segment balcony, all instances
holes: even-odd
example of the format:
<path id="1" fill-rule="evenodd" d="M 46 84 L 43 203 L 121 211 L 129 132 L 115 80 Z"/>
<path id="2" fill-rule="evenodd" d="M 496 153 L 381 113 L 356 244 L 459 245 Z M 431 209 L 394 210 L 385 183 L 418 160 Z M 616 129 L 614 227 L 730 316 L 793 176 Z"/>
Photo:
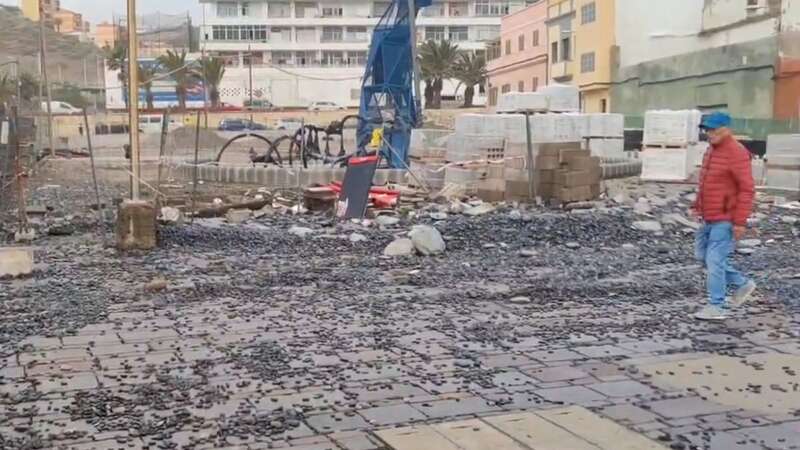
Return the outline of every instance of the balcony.
<path id="1" fill-rule="evenodd" d="M 570 59 L 569 61 L 562 61 L 556 62 L 551 64 L 551 79 L 558 81 L 567 81 L 573 79 L 573 63 Z"/>

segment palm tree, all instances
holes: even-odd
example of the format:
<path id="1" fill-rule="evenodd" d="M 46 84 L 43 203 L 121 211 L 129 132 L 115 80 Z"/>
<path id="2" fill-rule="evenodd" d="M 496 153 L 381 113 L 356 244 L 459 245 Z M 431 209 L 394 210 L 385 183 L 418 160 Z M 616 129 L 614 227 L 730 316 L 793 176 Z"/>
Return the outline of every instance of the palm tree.
<path id="1" fill-rule="evenodd" d="M 455 78 L 465 85 L 464 98 L 464 102 L 463 107 L 467 108 L 472 106 L 475 91 L 474 86 L 479 85 L 484 83 L 487 75 L 486 66 L 484 57 L 473 53 L 462 53 L 455 67 Z"/>
<path id="2" fill-rule="evenodd" d="M 145 89 L 147 109 L 152 110 L 154 109 L 154 96 L 152 90 L 154 79 L 158 73 L 157 68 L 153 65 L 143 65 L 140 63 L 138 67 L 138 73 L 140 84 Z"/>
<path id="3" fill-rule="evenodd" d="M 118 80 L 121 84 L 123 91 L 123 98 L 127 107 L 128 103 L 128 99 L 127 95 L 128 91 L 127 49 L 127 44 L 123 42 L 117 42 L 113 49 L 107 46 L 104 48 L 106 56 L 106 62 L 108 69 L 118 71 Z"/>
<path id="4" fill-rule="evenodd" d="M 179 104 L 179 110 L 186 110 L 187 92 L 188 88 L 193 76 L 193 72 L 188 66 L 186 60 L 187 54 L 185 50 L 179 52 L 177 51 L 167 50 L 166 54 L 159 56 L 157 60 L 166 73 L 170 73 L 175 83 L 175 89 Z"/>
<path id="5" fill-rule="evenodd" d="M 220 97 L 219 88 L 226 70 L 224 61 L 221 58 L 215 57 L 205 58 L 201 61 L 200 75 L 202 78 L 206 88 L 208 90 L 212 107 L 217 108 L 220 102 Z"/>
<path id="6" fill-rule="evenodd" d="M 457 45 L 445 40 L 438 42 L 430 40 L 421 45 L 419 53 L 421 73 L 426 81 L 426 91 L 430 89 L 431 103 L 427 106 L 433 109 L 437 109 L 441 108 L 441 94 L 444 79 L 450 78 L 454 76 L 454 72 L 455 64 L 460 53 Z"/>

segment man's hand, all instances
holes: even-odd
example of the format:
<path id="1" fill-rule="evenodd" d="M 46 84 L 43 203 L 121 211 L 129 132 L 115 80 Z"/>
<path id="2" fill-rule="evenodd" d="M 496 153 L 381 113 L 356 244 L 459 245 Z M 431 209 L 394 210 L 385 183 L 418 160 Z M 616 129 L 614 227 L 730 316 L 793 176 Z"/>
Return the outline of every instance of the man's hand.
<path id="1" fill-rule="evenodd" d="M 745 226 L 739 225 L 735 225 L 733 230 L 734 238 L 734 239 L 738 241 L 739 240 L 745 236 L 747 229 Z"/>

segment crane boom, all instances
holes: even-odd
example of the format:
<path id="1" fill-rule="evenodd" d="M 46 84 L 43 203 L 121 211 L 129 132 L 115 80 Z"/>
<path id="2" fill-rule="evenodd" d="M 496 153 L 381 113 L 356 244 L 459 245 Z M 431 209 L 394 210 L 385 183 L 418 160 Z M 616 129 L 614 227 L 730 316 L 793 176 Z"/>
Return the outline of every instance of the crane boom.
<path id="1" fill-rule="evenodd" d="M 359 123 L 358 134 L 359 149 L 363 151 L 375 128 L 383 128 L 385 144 L 380 150 L 392 168 L 406 168 L 408 163 L 408 153 L 411 130 L 419 125 L 421 117 L 421 108 L 418 86 L 415 90 L 415 62 L 415 30 L 412 34 L 416 16 L 420 8 L 431 5 L 432 0 L 394 0 L 391 4 L 374 29 L 362 84 L 359 116 L 365 119 Z"/>

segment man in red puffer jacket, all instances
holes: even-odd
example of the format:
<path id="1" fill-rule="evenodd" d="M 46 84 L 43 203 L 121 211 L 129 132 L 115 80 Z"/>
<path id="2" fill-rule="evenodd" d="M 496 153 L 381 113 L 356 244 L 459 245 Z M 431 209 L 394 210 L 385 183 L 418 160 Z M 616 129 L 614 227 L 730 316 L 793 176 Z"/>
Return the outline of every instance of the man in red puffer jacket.
<path id="1" fill-rule="evenodd" d="M 756 287 L 755 283 L 744 276 L 730 265 L 728 258 L 735 246 L 735 241 L 741 239 L 746 230 L 747 220 L 752 210 L 755 191 L 752 173 L 750 153 L 734 138 L 730 129 L 731 118 L 727 113 L 716 112 L 703 117 L 700 127 L 706 131 L 711 146 L 705 154 L 699 181 L 699 190 L 696 201 L 692 208 L 694 213 L 702 219 L 703 225 L 698 231 L 695 244 L 696 257 L 706 267 L 709 304 L 695 314 L 695 318 L 702 320 L 726 320 L 728 306 L 739 307 L 748 301 Z M 730 306 L 726 302 L 727 290 L 730 285 L 735 289 Z"/>

